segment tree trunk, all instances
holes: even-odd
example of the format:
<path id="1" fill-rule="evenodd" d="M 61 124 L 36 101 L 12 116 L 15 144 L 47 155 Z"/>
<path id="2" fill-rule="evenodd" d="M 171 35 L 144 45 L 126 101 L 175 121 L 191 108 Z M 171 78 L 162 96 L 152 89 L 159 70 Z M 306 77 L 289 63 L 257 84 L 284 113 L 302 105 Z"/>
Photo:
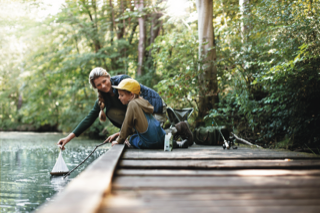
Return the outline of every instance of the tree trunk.
<path id="1" fill-rule="evenodd" d="M 115 26 L 116 28 L 115 20 L 114 11 L 112 3 L 112 0 L 109 0 L 109 2 L 111 10 L 111 45 L 113 44 L 114 32 Z"/>
<path id="2" fill-rule="evenodd" d="M 120 24 L 121 25 L 117 25 L 119 26 L 119 30 L 117 34 L 117 36 L 118 40 L 124 37 L 125 31 L 125 19 L 122 20 L 122 25 Z M 125 11 L 124 3 L 123 0 L 120 0 L 120 9 L 121 13 L 124 13 Z"/>
<path id="3" fill-rule="evenodd" d="M 203 117 L 207 114 L 208 110 L 213 109 L 218 101 L 217 91 L 218 90 L 217 79 L 217 69 L 215 64 L 216 58 L 216 51 L 214 42 L 213 19 L 213 0 L 198 0 L 196 1 L 198 16 L 198 25 L 199 47 L 199 60 L 200 60 L 198 80 L 199 88 L 199 105 L 198 103 L 199 111 L 197 125 L 201 125 Z"/>
<path id="4" fill-rule="evenodd" d="M 161 19 L 162 15 L 163 14 L 158 13 L 154 13 L 156 14 L 153 14 L 153 18 L 152 20 L 150 34 L 151 34 L 150 39 L 150 44 L 154 43 L 155 38 L 159 35 L 161 23 L 160 17 Z M 149 55 L 151 55 L 151 50 L 150 48 Z"/>
<path id="5" fill-rule="evenodd" d="M 248 18 L 247 16 L 248 12 L 249 0 L 239 0 L 240 9 L 241 19 L 241 33 L 242 43 L 246 43 L 247 39 L 248 31 L 249 28 L 246 23 Z"/>
<path id="6" fill-rule="evenodd" d="M 18 100 L 17 109 L 19 111 L 21 109 L 23 102 L 22 94 L 24 86 L 26 85 L 24 84 L 26 83 L 22 82 L 22 85 L 19 89 L 19 96 Z M 21 63 L 20 73 L 22 74 L 24 71 L 24 63 Z"/>
<path id="7" fill-rule="evenodd" d="M 134 24 L 132 29 L 128 40 L 130 46 L 132 43 L 132 42 L 136 29 L 138 25 L 138 22 L 134 23 Z"/>
<path id="8" fill-rule="evenodd" d="M 99 40 L 98 32 L 98 28 L 96 21 L 98 20 L 94 20 L 93 16 L 92 15 L 88 6 L 89 5 L 83 5 L 86 7 L 87 11 L 87 12 L 92 23 L 93 33 L 94 31 L 92 38 L 95 50 L 95 54 L 96 53 L 102 48 Z M 97 2 L 93 1 L 92 2 L 92 6 L 94 9 L 94 11 L 96 6 L 95 3 Z"/>
<path id="9" fill-rule="evenodd" d="M 139 26 L 139 36 L 138 55 L 138 66 L 136 75 L 140 77 L 143 73 L 143 63 L 145 51 L 145 20 L 144 16 L 140 16 L 142 17 L 138 18 Z M 142 0 L 137 0 L 136 2 L 136 6 L 138 9 L 140 13 L 142 13 L 144 8 L 144 1 Z"/>

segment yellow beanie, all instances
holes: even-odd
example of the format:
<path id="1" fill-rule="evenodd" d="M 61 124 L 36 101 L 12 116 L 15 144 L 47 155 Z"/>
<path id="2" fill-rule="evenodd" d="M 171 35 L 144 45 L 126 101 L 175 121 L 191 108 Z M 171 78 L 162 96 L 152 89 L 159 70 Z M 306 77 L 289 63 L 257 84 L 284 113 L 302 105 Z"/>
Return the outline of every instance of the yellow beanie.
<path id="1" fill-rule="evenodd" d="M 125 79 L 120 82 L 118 86 L 111 86 L 114 88 L 120 90 L 125 90 L 130 92 L 134 94 L 138 94 L 139 96 L 140 92 L 140 85 L 136 80 L 129 78 L 127 79 Z"/>

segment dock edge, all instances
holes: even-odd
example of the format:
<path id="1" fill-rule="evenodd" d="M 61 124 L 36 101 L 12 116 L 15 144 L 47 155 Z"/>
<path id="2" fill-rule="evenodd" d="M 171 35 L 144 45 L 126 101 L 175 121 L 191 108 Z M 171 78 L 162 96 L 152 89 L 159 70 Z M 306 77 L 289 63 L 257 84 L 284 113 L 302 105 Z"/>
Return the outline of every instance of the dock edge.
<path id="1" fill-rule="evenodd" d="M 99 206 L 104 195 L 110 193 L 111 189 L 111 184 L 113 175 L 119 160 L 124 150 L 125 146 L 124 144 L 119 144 L 114 146 L 103 155 L 96 160 L 83 171 L 79 176 L 72 180 L 62 192 L 55 195 L 52 200 L 41 205 L 35 212 L 40 213 L 57 213 L 55 212 L 64 213 L 76 212 L 79 213 L 91 213 L 96 212 Z"/>

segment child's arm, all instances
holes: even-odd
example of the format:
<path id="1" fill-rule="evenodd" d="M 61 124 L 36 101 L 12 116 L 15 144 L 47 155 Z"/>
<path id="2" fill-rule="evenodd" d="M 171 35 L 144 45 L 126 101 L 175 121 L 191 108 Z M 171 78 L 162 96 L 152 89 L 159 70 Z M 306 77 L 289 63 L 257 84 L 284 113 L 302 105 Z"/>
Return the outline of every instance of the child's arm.
<path id="1" fill-rule="evenodd" d="M 119 145 L 120 144 L 124 143 L 128 136 L 133 134 L 132 128 L 129 127 L 129 128 L 123 123 L 121 130 L 119 134 L 119 136 L 116 141 Z"/>
<path id="2" fill-rule="evenodd" d="M 137 105 L 133 102 L 135 101 L 130 101 L 132 102 L 129 102 L 126 113 L 125 118 L 122 125 L 118 139 L 116 141 L 120 144 L 124 143 L 124 142 L 128 136 L 133 134 L 133 130 L 136 117 L 135 119 L 135 116 L 134 112 L 135 112 Z"/>

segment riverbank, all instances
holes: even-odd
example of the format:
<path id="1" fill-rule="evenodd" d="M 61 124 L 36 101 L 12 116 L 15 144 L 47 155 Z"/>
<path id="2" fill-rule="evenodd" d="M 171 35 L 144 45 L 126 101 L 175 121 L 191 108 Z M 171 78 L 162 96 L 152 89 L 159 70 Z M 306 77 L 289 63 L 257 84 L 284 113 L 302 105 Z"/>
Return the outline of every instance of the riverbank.
<path id="1" fill-rule="evenodd" d="M 50 125 L 45 125 L 38 127 L 35 126 L 31 124 L 22 124 L 17 125 L 13 125 L 12 127 L 8 128 L 0 128 L 0 131 L 7 132 L 15 131 L 28 132 L 57 132 L 61 133 L 63 132 L 59 130 L 57 125 L 52 126 Z"/>

